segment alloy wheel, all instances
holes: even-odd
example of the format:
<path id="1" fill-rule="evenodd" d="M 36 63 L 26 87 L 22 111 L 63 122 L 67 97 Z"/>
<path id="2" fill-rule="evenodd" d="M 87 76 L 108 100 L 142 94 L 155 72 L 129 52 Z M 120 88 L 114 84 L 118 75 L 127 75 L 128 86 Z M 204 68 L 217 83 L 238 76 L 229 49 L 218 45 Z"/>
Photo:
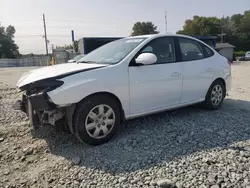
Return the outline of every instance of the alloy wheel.
<path id="1" fill-rule="evenodd" d="M 223 98 L 223 90 L 221 86 L 219 85 L 215 85 L 212 90 L 211 95 L 211 101 L 214 106 L 218 106 L 221 102 Z"/>
<path id="2" fill-rule="evenodd" d="M 86 118 L 85 123 L 85 127 L 87 132 L 89 136 L 95 139 L 100 139 L 105 137 L 110 133 L 113 128 L 115 124 L 115 115 L 114 111 L 110 106 L 102 104 L 100 104 L 91 109 Z"/>

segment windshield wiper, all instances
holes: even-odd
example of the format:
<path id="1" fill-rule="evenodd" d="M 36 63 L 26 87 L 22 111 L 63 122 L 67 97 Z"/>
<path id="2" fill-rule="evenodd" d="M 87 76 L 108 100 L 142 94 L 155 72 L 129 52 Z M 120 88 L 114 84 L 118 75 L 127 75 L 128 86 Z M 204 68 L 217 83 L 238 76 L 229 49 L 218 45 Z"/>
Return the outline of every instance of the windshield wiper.
<path id="1" fill-rule="evenodd" d="M 97 64 L 97 62 L 93 61 L 78 61 L 75 63 L 90 63 Z"/>

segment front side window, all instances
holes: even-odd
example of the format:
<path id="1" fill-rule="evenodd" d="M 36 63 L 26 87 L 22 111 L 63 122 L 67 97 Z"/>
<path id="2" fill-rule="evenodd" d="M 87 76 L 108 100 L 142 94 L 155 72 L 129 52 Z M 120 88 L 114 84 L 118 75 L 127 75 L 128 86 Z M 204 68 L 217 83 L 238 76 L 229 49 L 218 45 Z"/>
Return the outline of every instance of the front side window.
<path id="1" fill-rule="evenodd" d="M 136 38 L 126 38 L 114 41 L 104 45 L 91 52 L 83 57 L 79 60 L 77 61 L 80 63 L 86 63 L 91 62 L 89 63 L 108 64 L 115 64 L 119 62 L 124 58 L 133 50 L 146 39 L 148 39 L 145 37 Z"/>
<path id="2" fill-rule="evenodd" d="M 159 64 L 175 62 L 175 57 L 174 42 L 173 38 L 168 37 L 160 38 L 155 39 L 152 41 L 142 49 L 141 53 L 152 53 L 156 55 L 157 57 L 157 62 L 154 64 Z"/>
<path id="3" fill-rule="evenodd" d="M 204 58 L 204 56 L 202 48 L 199 44 L 199 43 L 193 40 L 184 38 L 179 38 L 179 42 L 181 51 L 182 61 L 192 61 L 202 59 Z"/>

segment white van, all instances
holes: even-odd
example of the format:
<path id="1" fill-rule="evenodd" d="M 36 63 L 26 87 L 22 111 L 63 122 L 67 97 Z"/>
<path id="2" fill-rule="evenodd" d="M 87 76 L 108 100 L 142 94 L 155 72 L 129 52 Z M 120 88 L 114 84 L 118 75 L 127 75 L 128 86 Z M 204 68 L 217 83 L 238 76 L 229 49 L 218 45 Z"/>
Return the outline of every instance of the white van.
<path id="1" fill-rule="evenodd" d="M 250 60 L 250 51 L 247 51 L 245 54 L 245 60 Z"/>

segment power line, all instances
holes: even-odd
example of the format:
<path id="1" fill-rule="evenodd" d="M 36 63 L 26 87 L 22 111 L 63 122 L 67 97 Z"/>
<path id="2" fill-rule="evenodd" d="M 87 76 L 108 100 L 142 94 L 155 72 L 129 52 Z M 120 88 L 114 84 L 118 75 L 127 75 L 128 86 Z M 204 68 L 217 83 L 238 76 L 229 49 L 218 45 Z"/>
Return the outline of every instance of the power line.
<path id="1" fill-rule="evenodd" d="M 94 24 L 103 24 L 101 23 L 106 24 L 119 24 L 122 22 L 120 21 L 94 21 L 78 20 L 49 20 L 49 22 L 62 22 L 79 23 Z M 137 22 L 137 21 L 126 22 L 122 21 L 123 25 L 125 23 L 129 24 Z"/>
<path id="2" fill-rule="evenodd" d="M 71 24 L 76 23 L 80 23 L 82 25 L 94 25 L 105 24 L 114 25 L 121 24 L 122 22 L 123 26 L 125 24 L 129 24 L 131 25 L 137 22 L 137 20 L 133 21 L 109 21 L 111 20 L 107 21 L 95 21 L 79 20 L 47 20 L 47 23 L 48 25 L 51 24 L 55 25 L 53 24 L 57 23 L 64 23 L 68 24 L 73 23 Z M 31 23 L 36 23 L 37 25 L 38 21 L 34 20 L 15 20 L 19 22 L 18 23 L 24 22 Z M 34 27 L 34 24 L 30 26 L 30 27 Z M 37 26 L 38 28 L 38 25 Z"/>
<path id="3" fill-rule="evenodd" d="M 42 37 L 44 35 L 40 34 L 31 34 L 27 35 L 18 35 L 14 37 L 33 37 L 31 36 L 36 37 Z"/>

